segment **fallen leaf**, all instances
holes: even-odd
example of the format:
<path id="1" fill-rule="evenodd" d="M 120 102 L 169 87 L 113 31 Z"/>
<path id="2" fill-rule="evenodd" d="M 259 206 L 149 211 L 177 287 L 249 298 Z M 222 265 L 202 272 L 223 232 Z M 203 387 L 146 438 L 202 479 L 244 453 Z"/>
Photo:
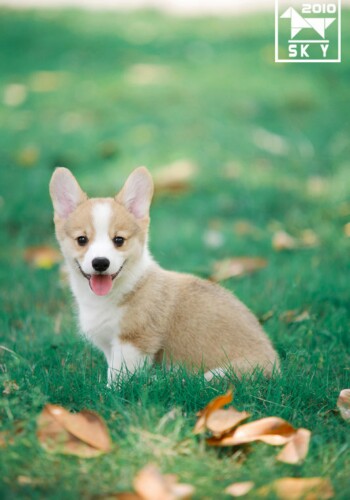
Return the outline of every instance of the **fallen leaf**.
<path id="1" fill-rule="evenodd" d="M 308 429 L 300 428 L 296 432 L 291 439 L 285 446 L 277 456 L 276 459 L 282 462 L 293 464 L 297 464 L 304 460 L 308 452 L 311 433 Z"/>
<path id="2" fill-rule="evenodd" d="M 309 229 L 304 229 L 306 230 L 303 230 L 300 237 L 300 241 L 301 245 L 308 248 L 312 248 L 318 246 L 320 242 L 319 238 L 315 232 L 313 230 Z"/>
<path id="3" fill-rule="evenodd" d="M 273 249 L 277 251 L 291 250 L 296 249 L 298 245 L 297 240 L 287 233 L 288 232 L 282 231 L 277 231 L 273 236 L 272 243 Z"/>
<path id="4" fill-rule="evenodd" d="M 261 258 L 257 257 L 238 257 L 236 258 L 232 258 L 226 259 L 219 261 L 214 264 L 214 271 L 211 277 L 212 281 L 221 281 L 233 277 L 237 277 L 252 273 L 256 271 L 260 270 L 266 267 L 268 263 L 266 259 Z"/>
<path id="5" fill-rule="evenodd" d="M 3 100 L 4 104 L 8 106 L 15 107 L 20 105 L 26 100 L 27 94 L 27 89 L 25 85 L 16 83 L 11 83 L 5 87 Z"/>
<path id="6" fill-rule="evenodd" d="M 216 410 L 209 414 L 206 420 L 206 428 L 211 431 L 214 436 L 220 436 L 226 432 L 230 431 L 243 421 L 247 419 L 251 416 L 247 411 L 240 412 L 235 409 L 231 407 L 226 410 L 224 409 L 220 409 Z"/>
<path id="7" fill-rule="evenodd" d="M 255 483 L 251 481 L 248 481 L 244 482 L 240 482 L 234 483 L 229 486 L 225 489 L 225 493 L 234 497 L 238 497 L 246 495 L 254 487 Z"/>
<path id="8" fill-rule="evenodd" d="M 38 428 L 37 435 L 40 442 L 45 449 L 52 452 L 77 455 L 86 458 L 93 457 L 110 450 L 111 443 L 107 427 L 101 417 L 95 413 L 87 410 L 74 414 L 59 406 L 48 404 L 44 408 L 38 419 Z"/>
<path id="9" fill-rule="evenodd" d="M 278 417 L 269 417 L 244 424 L 235 429 L 231 434 L 226 434 L 219 438 L 214 437 L 207 439 L 207 444 L 214 446 L 234 446 L 248 443 L 256 441 L 261 441 L 273 446 L 283 445 L 289 442 L 295 433 L 296 431 L 293 426 L 286 421 Z"/>
<path id="10" fill-rule="evenodd" d="M 337 403 L 337 406 L 343 419 L 347 421 L 350 421 L 350 389 L 345 389 L 340 392 Z"/>
<path id="11" fill-rule="evenodd" d="M 204 431 L 206 427 L 206 423 L 207 419 L 214 411 L 219 409 L 233 401 L 233 391 L 234 390 L 230 389 L 223 395 L 218 396 L 208 403 L 208 405 L 197 413 L 198 420 L 194 428 L 194 434 L 198 434 Z"/>
<path id="12" fill-rule="evenodd" d="M 197 171 L 197 166 L 190 160 L 184 159 L 175 162 L 158 170 L 154 175 L 154 185 L 156 194 L 167 192 L 180 192 L 188 190 L 193 179 Z"/>
<path id="13" fill-rule="evenodd" d="M 144 500 L 171 500 L 190 499 L 194 492 L 194 487 L 190 485 L 186 484 L 177 483 L 177 477 L 173 475 L 163 475 L 155 465 L 149 464 L 142 469 L 134 478 L 134 488 L 137 494 Z"/>
<path id="14" fill-rule="evenodd" d="M 53 265 L 61 261 L 62 257 L 59 251 L 49 246 L 37 246 L 35 247 L 29 247 L 25 250 L 24 255 L 25 260 L 36 268 L 49 269 L 53 267 Z"/>
<path id="15" fill-rule="evenodd" d="M 282 321 L 288 324 L 291 323 L 298 323 L 309 320 L 310 318 L 310 313 L 306 310 L 298 314 L 298 310 L 289 310 L 282 313 L 279 318 Z"/>
<path id="16" fill-rule="evenodd" d="M 307 189 L 309 194 L 316 197 L 321 196 L 327 192 L 329 188 L 329 183 L 328 179 L 323 177 L 317 176 L 313 176 L 308 179 L 307 184 Z"/>
<path id="17" fill-rule="evenodd" d="M 4 387 L 3 394 L 8 395 L 13 393 L 14 392 L 19 390 L 19 386 L 17 384 L 14 380 L 7 380 L 5 381 L 4 382 Z"/>
<path id="18" fill-rule="evenodd" d="M 344 225 L 344 233 L 346 237 L 350 237 L 350 222 Z"/>
<path id="19" fill-rule="evenodd" d="M 251 236 L 260 236 L 261 232 L 260 229 L 253 225 L 249 220 L 242 219 L 238 220 L 234 223 L 234 232 L 239 235 L 242 236 L 250 235 Z"/>
<path id="20" fill-rule="evenodd" d="M 162 84 L 167 82 L 174 77 L 173 73 L 170 67 L 165 65 L 155 64 L 134 64 L 127 69 L 126 76 L 127 80 L 131 83 L 135 85 L 141 85 Z"/>
<path id="21" fill-rule="evenodd" d="M 40 152 L 38 148 L 34 145 L 28 145 L 22 148 L 18 153 L 16 157 L 16 160 L 19 165 L 23 167 L 31 167 L 35 165 L 38 161 L 40 156 Z"/>
<path id="22" fill-rule="evenodd" d="M 62 85 L 64 78 L 65 74 L 61 72 L 49 71 L 39 71 L 32 74 L 31 79 L 30 86 L 33 91 L 41 93 L 50 92 L 54 91 Z"/>
<path id="23" fill-rule="evenodd" d="M 326 500 L 331 498 L 335 495 L 331 484 L 329 480 L 321 477 L 303 478 L 289 478 L 287 477 L 276 480 L 271 484 L 260 489 L 261 493 L 266 495 L 273 491 L 280 500 Z"/>

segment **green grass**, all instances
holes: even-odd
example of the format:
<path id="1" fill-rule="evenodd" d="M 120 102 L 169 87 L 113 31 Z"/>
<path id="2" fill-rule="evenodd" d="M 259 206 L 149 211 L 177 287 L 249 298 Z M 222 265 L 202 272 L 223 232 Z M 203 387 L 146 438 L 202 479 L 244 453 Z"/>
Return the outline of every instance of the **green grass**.
<path id="1" fill-rule="evenodd" d="M 223 489 L 232 482 L 253 479 L 259 487 L 282 476 L 330 476 L 338 499 L 350 498 L 349 428 L 335 409 L 339 391 L 350 386 L 349 328 L 350 324 L 349 243 L 342 228 L 350 219 L 350 168 L 349 113 L 350 92 L 349 31 L 343 30 L 343 60 L 342 64 L 278 65 L 273 62 L 273 16 L 194 20 L 172 19 L 152 13 L 125 14 L 66 12 L 19 13 L 0 11 L 0 95 L 11 82 L 26 85 L 27 99 L 16 107 L 4 106 L 0 115 L 0 216 L 1 344 L 14 352 L 0 349 L 0 381 L 15 380 L 20 389 L 0 398 L 1 426 L 13 436 L 18 425 L 24 428 L 7 447 L 0 449 L 1 498 L 91 498 L 95 495 L 130 490 L 134 473 L 150 461 L 196 487 L 196 498 L 224 499 Z M 267 257 L 269 266 L 255 275 L 225 282 L 259 317 L 274 311 L 264 326 L 282 357 L 282 373 L 269 381 L 260 378 L 206 382 L 187 373 L 140 372 L 113 390 L 106 390 L 106 368 L 103 356 L 79 337 L 69 291 L 60 285 L 57 269 L 33 269 L 22 260 L 26 246 L 54 243 L 51 205 L 48 194 L 48 181 L 56 164 L 70 167 L 91 196 L 113 194 L 133 167 L 144 164 L 152 170 L 185 157 L 200 166 L 192 190 L 181 195 L 157 197 L 152 208 L 151 251 L 164 267 L 208 277 L 214 261 L 234 254 Z M 255 418 L 276 415 L 313 431 L 310 452 L 302 466 L 288 466 L 275 461 L 276 450 L 261 443 L 239 451 L 208 449 L 203 441 L 192 435 L 196 411 L 233 383 L 235 387 L 235 407 L 250 411 Z M 38 444 L 35 434 L 37 416 L 46 402 L 64 405 L 73 411 L 88 408 L 96 410 L 106 419 L 114 441 L 112 453 L 90 460 L 47 454 Z M 275 253 L 270 242 L 276 228 L 282 228 L 297 237 L 303 229 L 314 229 L 321 243 L 314 249 Z M 226 241 L 219 250 L 206 247 L 202 235 L 216 221 Z M 148 85 L 135 81 L 135 64 L 160 65 L 162 69 Z M 259 143 L 262 128 L 284 138 L 278 155 Z M 289 309 L 310 310 L 310 320 L 289 325 L 280 320 L 280 314 Z M 252 236 L 234 233 L 234 223 L 243 218 L 259 228 Z M 38 92 L 38 84 L 43 85 L 42 71 L 51 71 L 51 91 Z M 226 165 L 234 163 L 239 175 L 234 179 L 225 178 Z M 322 189 L 317 195 L 309 188 L 315 178 L 321 180 Z M 18 476 L 32 477 L 33 484 L 22 485 Z M 350 13 L 344 11 L 343 26 L 349 25 Z M 175 408 L 175 418 L 163 417 Z"/>

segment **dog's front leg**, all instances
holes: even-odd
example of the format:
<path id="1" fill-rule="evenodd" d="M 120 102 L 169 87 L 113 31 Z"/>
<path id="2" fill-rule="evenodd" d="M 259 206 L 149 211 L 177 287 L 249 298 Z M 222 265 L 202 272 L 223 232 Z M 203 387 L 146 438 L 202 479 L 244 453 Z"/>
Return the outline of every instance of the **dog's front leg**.
<path id="1" fill-rule="evenodd" d="M 113 341 L 108 355 L 105 351 L 108 365 L 108 386 L 110 387 L 119 375 L 132 374 L 139 367 L 144 365 L 148 359 L 147 355 L 143 354 L 140 350 L 130 343 L 121 343 L 118 341 Z"/>

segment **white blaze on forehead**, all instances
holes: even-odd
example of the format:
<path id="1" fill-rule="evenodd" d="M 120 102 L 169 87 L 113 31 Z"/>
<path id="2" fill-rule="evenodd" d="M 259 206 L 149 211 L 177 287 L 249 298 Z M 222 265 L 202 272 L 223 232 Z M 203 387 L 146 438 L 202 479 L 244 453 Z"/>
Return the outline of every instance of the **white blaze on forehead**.
<path id="1" fill-rule="evenodd" d="M 84 257 L 83 268 L 84 272 L 89 274 L 93 272 L 92 265 L 92 261 L 94 258 L 101 257 L 108 258 L 110 262 L 109 272 L 116 272 L 120 266 L 120 257 L 118 256 L 111 238 L 114 235 L 111 235 L 109 230 L 112 219 L 112 207 L 110 201 L 101 201 L 93 204 L 91 212 L 92 223 L 94 230 L 94 236 L 89 247 L 87 252 Z"/>
<path id="2" fill-rule="evenodd" d="M 112 214 L 112 210 L 111 206 L 109 202 L 97 202 L 92 209 L 92 220 L 95 233 L 95 241 L 97 241 L 106 238 L 109 234 L 109 228 Z"/>

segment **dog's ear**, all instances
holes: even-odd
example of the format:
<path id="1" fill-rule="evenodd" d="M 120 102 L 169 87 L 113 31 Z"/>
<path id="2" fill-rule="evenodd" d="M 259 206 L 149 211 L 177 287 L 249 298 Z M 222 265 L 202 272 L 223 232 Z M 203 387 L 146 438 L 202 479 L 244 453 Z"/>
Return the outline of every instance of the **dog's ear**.
<path id="1" fill-rule="evenodd" d="M 148 170 L 144 167 L 139 167 L 132 172 L 128 178 L 121 191 L 117 194 L 116 199 L 119 203 L 123 204 L 127 209 L 131 213 L 138 219 L 143 219 L 149 216 L 149 210 L 154 190 L 152 177 Z"/>
<path id="2" fill-rule="evenodd" d="M 50 183 L 50 193 L 54 208 L 55 213 L 59 218 L 66 219 L 77 207 L 81 203 L 87 199 L 87 195 L 82 191 L 78 183 L 72 173 L 66 168 L 60 167 L 55 170 L 52 176 Z"/>

